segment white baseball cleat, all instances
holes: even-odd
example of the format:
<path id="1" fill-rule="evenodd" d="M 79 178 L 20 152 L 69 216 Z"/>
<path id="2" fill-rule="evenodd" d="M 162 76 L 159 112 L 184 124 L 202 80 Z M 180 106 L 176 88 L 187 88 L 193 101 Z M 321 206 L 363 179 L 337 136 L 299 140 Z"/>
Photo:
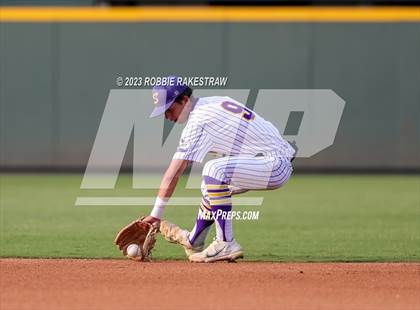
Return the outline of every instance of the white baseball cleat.
<path id="1" fill-rule="evenodd" d="M 234 239 L 230 242 L 222 241 L 218 240 L 214 240 L 204 251 L 189 256 L 189 260 L 192 262 L 203 262 L 207 263 L 212 262 L 226 260 L 230 261 L 234 261 L 239 258 L 243 258 L 243 250 L 241 246 Z"/>
<path id="2" fill-rule="evenodd" d="M 185 252 L 188 257 L 193 254 L 201 252 L 204 248 L 204 244 L 194 246 L 190 243 L 189 238 L 189 231 L 181 229 L 180 227 L 175 224 L 169 222 L 163 219 L 160 224 L 160 231 L 166 240 L 172 243 L 180 244 L 184 248 Z"/>

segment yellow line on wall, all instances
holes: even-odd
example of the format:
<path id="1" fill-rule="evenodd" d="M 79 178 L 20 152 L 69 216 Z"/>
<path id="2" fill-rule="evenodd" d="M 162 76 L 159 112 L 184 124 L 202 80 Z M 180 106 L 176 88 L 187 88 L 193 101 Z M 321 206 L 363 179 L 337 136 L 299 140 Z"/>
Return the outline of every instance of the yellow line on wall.
<path id="1" fill-rule="evenodd" d="M 0 7 L 0 22 L 420 22 L 420 7 L 224 7 L 204 6 L 200 7 L 188 6 L 179 6 L 175 7 L 121 7 L 117 8 L 103 7 Z"/>

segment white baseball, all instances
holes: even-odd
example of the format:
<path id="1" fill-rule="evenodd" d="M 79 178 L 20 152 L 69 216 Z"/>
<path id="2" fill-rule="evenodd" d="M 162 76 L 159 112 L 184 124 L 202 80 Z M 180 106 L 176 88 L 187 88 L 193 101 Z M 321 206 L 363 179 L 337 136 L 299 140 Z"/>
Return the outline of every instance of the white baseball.
<path id="1" fill-rule="evenodd" d="M 141 254 L 139 246 L 136 244 L 130 244 L 127 249 L 127 256 L 130 258 L 135 258 L 139 256 Z"/>

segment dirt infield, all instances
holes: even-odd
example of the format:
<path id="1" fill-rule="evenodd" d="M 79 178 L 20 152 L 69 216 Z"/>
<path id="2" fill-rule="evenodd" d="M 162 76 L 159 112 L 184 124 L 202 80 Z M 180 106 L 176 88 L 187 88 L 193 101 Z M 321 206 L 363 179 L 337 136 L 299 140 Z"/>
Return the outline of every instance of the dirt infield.
<path id="1" fill-rule="evenodd" d="M 14 259 L 1 259 L 0 263 L 1 271 L 1 289 L 0 306 L 1 310 L 12 309 L 218 309 L 379 309 L 420 309 L 420 263 L 391 263 L 383 264 L 371 263 L 367 264 L 333 263 L 253 263 L 249 262 L 205 264 L 193 264 L 185 262 L 169 262 L 137 263 L 126 260 Z"/>

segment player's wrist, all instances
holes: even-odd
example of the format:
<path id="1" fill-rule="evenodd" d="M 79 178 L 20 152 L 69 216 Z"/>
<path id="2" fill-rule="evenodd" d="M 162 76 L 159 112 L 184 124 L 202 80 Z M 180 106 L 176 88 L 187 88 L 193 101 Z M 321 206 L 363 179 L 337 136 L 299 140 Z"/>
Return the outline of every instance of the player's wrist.
<path id="1" fill-rule="evenodd" d="M 150 214 L 150 216 L 158 219 L 161 219 L 163 215 L 167 202 L 167 200 L 162 199 L 159 197 L 157 197 L 153 208 Z"/>

